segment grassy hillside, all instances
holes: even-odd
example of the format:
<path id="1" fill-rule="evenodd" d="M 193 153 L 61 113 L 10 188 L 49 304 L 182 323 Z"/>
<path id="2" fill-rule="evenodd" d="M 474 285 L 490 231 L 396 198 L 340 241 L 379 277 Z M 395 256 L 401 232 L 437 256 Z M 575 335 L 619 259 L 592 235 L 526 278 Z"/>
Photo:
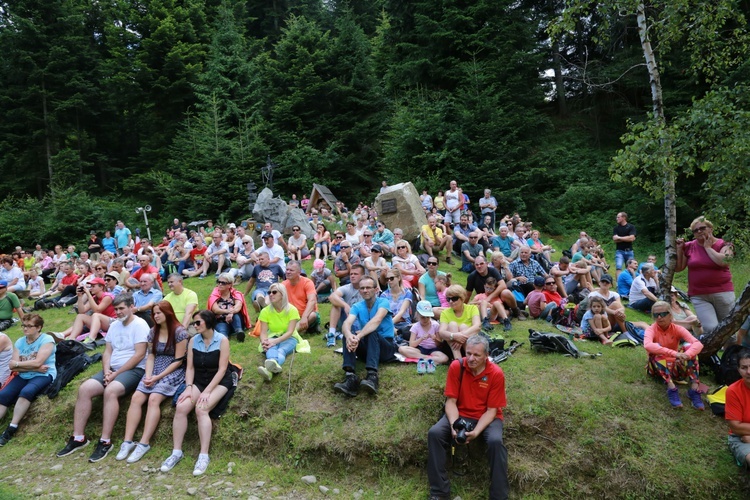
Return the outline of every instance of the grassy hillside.
<path id="1" fill-rule="evenodd" d="M 342 378 L 341 359 L 318 336 L 310 337 L 313 353 L 288 359 L 281 376 L 264 385 L 254 370 L 262 360 L 253 337 L 243 344 L 232 342 L 232 360 L 245 366 L 245 375 L 226 415 L 217 423 L 211 450 L 212 461 L 206 479 L 193 479 L 191 472 L 198 449 L 197 432 L 192 418 L 185 448 L 187 458 L 166 476 L 154 470 L 171 451 L 171 408 L 164 408 L 161 425 L 152 443 L 152 451 L 137 465 L 116 462 L 113 455 L 97 465 L 85 462 L 93 448 L 61 460 L 53 457 L 71 432 L 77 385 L 101 367 L 94 366 L 63 390 L 57 399 L 40 398 L 32 407 L 16 438 L 0 451 L 0 495 L 55 494 L 64 497 L 97 494 L 137 498 L 187 495 L 190 487 L 199 496 L 245 496 L 303 498 L 323 498 L 317 484 L 308 487 L 299 480 L 303 475 L 316 474 L 319 484 L 338 489 L 348 498 L 361 489 L 363 498 L 406 498 L 427 496 L 426 461 L 426 432 L 441 413 L 446 368 L 440 367 L 435 375 L 417 376 L 414 364 L 388 365 L 381 370 L 381 394 L 347 399 L 333 393 L 331 386 Z M 502 365 L 508 381 L 505 438 L 509 453 L 510 480 L 514 496 L 560 498 L 583 494 L 609 498 L 669 497 L 748 498 L 750 481 L 735 465 L 726 447 L 726 425 L 708 411 L 671 410 L 662 385 L 645 377 L 646 352 L 642 349 L 614 349 L 586 341 L 578 344 L 580 350 L 604 353 L 597 359 L 576 359 L 533 353 L 528 348 L 528 328 L 549 329 L 544 321 L 513 322 L 513 330 L 504 337 L 527 343 Z M 453 478 L 453 493 L 465 499 L 486 497 L 488 478 L 481 449 L 470 451 L 468 475 Z M 64 310 L 45 311 L 46 330 L 62 330 L 74 317 Z M 212 280 L 186 280 L 204 302 L 213 286 Z M 96 439 L 101 429 L 100 402 L 96 404 L 86 434 Z M 114 434 L 115 448 L 120 448 L 128 402 L 125 398 Z M 749 280 L 747 267 L 736 264 L 733 269 L 738 290 Z M 441 265 L 464 283 L 466 277 L 451 266 Z M 18 325 L 6 332 L 14 339 L 21 335 Z M 643 315 L 629 311 L 631 319 L 648 319 Z M 326 318 L 330 306 L 323 305 L 320 310 Z M 61 463 L 62 470 L 50 470 Z"/>

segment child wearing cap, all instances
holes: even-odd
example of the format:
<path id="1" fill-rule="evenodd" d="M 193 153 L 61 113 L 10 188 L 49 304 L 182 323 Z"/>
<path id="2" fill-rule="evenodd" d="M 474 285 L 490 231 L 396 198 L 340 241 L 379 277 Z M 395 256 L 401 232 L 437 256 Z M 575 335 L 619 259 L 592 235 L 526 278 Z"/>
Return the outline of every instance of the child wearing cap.
<path id="1" fill-rule="evenodd" d="M 335 279 L 332 278 L 332 271 L 325 267 L 325 262 L 320 259 L 316 259 L 313 264 L 313 270 L 310 275 L 310 278 L 314 283 L 316 290 L 318 302 L 325 302 L 329 296 L 336 288 Z"/>
<path id="2" fill-rule="evenodd" d="M 438 343 L 442 342 L 439 336 L 439 323 L 434 320 L 434 315 L 432 305 L 427 301 L 424 300 L 417 303 L 417 317 L 419 321 L 413 324 L 410 330 L 411 334 L 409 346 L 403 346 L 399 347 L 399 352 L 403 355 L 410 358 L 418 358 L 421 360 L 426 360 L 429 366 L 430 360 L 433 364 L 448 364 L 449 360 L 447 355 L 442 352 L 438 349 Z"/>
<path id="3" fill-rule="evenodd" d="M 368 275 L 374 279 L 381 290 L 387 286 L 385 279 L 385 275 L 383 272 L 389 269 L 387 262 L 383 257 L 382 247 L 378 244 L 373 244 L 370 250 L 371 254 L 363 260 L 363 264 L 368 271 Z"/>

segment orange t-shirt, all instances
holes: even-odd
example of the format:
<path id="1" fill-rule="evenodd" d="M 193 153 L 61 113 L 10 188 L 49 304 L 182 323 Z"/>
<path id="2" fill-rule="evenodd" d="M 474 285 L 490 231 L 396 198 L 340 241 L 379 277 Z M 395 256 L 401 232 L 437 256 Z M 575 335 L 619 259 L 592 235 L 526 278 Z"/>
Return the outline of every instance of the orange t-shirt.
<path id="1" fill-rule="evenodd" d="M 725 408 L 725 420 L 731 420 L 738 421 L 742 423 L 750 423 L 750 389 L 745 384 L 744 380 L 740 379 L 729 386 L 726 391 Z M 728 433 L 732 434 L 731 429 Z"/>
<path id="2" fill-rule="evenodd" d="M 287 291 L 288 297 L 288 301 L 298 310 L 300 315 L 302 315 L 306 308 L 309 294 L 316 295 L 316 289 L 314 283 L 309 279 L 301 275 L 296 286 L 292 285 L 289 280 L 285 280 L 283 283 Z M 316 301 L 313 311 L 318 311 L 318 306 Z"/>

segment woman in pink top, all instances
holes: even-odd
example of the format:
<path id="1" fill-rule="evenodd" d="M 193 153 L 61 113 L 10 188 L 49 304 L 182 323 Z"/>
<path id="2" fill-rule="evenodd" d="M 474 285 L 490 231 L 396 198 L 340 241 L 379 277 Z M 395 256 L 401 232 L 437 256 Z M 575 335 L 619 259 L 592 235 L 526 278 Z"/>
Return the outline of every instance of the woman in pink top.
<path id="1" fill-rule="evenodd" d="M 674 379 L 683 380 L 689 378 L 691 385 L 688 391 L 688 396 L 694 408 L 702 411 L 704 407 L 699 390 L 699 364 L 697 356 L 704 346 L 683 327 L 673 323 L 670 304 L 664 301 L 657 301 L 652 307 L 652 313 L 655 323 L 646 329 L 644 337 L 644 347 L 648 354 L 648 361 L 647 370 L 650 376 L 663 379 L 667 386 L 667 396 L 673 408 L 683 408 Z M 685 341 L 685 345 L 679 345 Z"/>
<path id="2" fill-rule="evenodd" d="M 698 318 L 705 332 L 710 332 L 724 319 L 728 317 L 734 305 L 735 297 L 729 263 L 733 255 L 733 245 L 713 236 L 713 224 L 702 216 L 694 219 L 690 226 L 695 239 L 686 243 L 682 238 L 677 238 L 677 259 L 676 273 L 688 268 L 688 292 Z"/>

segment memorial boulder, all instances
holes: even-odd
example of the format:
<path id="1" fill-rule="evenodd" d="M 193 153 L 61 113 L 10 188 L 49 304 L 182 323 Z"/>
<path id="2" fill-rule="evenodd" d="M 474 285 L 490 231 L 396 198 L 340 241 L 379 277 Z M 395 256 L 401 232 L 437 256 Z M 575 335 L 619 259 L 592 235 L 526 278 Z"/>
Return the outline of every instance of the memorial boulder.
<path id="1" fill-rule="evenodd" d="M 384 222 L 389 229 L 401 228 L 407 241 L 412 242 L 418 237 L 421 231 L 421 227 L 427 223 L 425 214 L 417 191 L 411 182 L 405 182 L 388 187 L 376 197 L 374 206 L 380 220 Z"/>
<path id="2" fill-rule="evenodd" d="M 255 220 L 261 223 L 270 222 L 274 229 L 282 230 L 287 216 L 288 204 L 279 198 L 273 198 L 273 192 L 268 188 L 264 188 L 258 196 L 255 205 L 253 212 L 253 216 Z"/>

